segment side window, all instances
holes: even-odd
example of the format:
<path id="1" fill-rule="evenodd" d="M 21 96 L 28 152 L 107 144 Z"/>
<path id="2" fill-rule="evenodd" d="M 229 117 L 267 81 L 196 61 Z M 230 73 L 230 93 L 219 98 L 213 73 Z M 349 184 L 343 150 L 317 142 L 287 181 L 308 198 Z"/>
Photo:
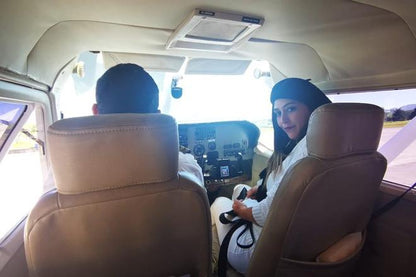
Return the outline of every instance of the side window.
<path id="1" fill-rule="evenodd" d="M 39 198 L 43 191 L 43 180 L 41 162 L 41 158 L 43 154 L 43 142 L 38 139 L 37 113 L 34 105 L 9 103 L 0 101 L 0 147 L 3 158 L 0 157 L 0 241 L 6 236 L 8 232 L 24 218 Z"/>
<path id="2" fill-rule="evenodd" d="M 416 182 L 416 117 L 412 116 L 411 118 L 408 117 L 404 120 L 389 122 L 385 123 L 385 127 L 383 130 L 379 151 L 388 159 L 388 166 L 384 178 L 385 180 L 405 185 L 410 186 Z M 416 113 L 416 106 L 413 112 Z M 411 114 L 412 110 L 408 113 Z"/>

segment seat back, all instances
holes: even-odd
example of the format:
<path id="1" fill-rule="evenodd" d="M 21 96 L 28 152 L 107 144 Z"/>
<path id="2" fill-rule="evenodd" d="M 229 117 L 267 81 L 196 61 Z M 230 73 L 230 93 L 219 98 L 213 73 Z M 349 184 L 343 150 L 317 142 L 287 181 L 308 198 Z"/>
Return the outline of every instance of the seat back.
<path id="1" fill-rule="evenodd" d="M 377 106 L 366 104 L 342 103 L 344 104 L 327 104 L 315 110 L 310 119 L 308 131 L 306 136 L 308 152 L 308 156 L 294 164 L 286 173 L 272 203 L 268 217 L 256 246 L 248 271 L 248 276 L 333 276 L 350 271 L 351 265 L 344 264 L 350 257 L 334 264 L 315 263 L 315 258 L 321 253 L 349 234 L 364 231 L 370 218 L 377 192 L 386 168 L 386 159 L 377 152 L 385 112 Z"/>
<path id="2" fill-rule="evenodd" d="M 171 116 L 158 114 L 116 114 L 66 119 L 55 123 L 48 129 L 48 143 L 57 189 L 43 196 L 32 211 L 27 222 L 25 232 L 25 248 L 29 270 L 33 276 L 178 276 L 186 274 L 193 276 L 206 276 L 210 274 L 211 239 L 209 206 L 206 191 L 184 174 L 178 174 L 178 138 L 176 122 Z"/>

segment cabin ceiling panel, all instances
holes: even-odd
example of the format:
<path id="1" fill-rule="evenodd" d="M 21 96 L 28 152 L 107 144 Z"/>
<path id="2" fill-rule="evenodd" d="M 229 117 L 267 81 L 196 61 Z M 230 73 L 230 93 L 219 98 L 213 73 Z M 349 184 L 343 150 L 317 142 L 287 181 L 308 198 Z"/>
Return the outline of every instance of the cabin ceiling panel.
<path id="1" fill-rule="evenodd" d="M 28 62 L 28 74 L 31 78 L 47 84 L 53 84 L 55 77 L 55 73 L 62 69 L 68 61 L 72 59 L 82 52 L 92 50 L 97 50 L 124 53 L 134 53 L 181 56 L 227 59 L 243 58 L 248 59 L 263 59 L 273 63 L 285 76 L 298 76 L 321 81 L 327 79 L 327 72 L 319 57 L 313 49 L 307 46 L 299 44 L 267 42 L 248 42 L 233 52 L 228 54 L 211 52 L 171 50 L 165 50 L 165 43 L 172 32 L 161 29 L 153 29 L 97 22 L 75 21 L 67 21 L 55 25 L 46 32 L 29 55 Z"/>
<path id="2" fill-rule="evenodd" d="M 79 0 L 65 1 L 43 0 L 36 1 L 28 0 L 2 0 L 0 4 L 0 42 L 0 66 L 12 71 L 23 74 L 27 74 L 27 58 L 32 49 L 48 30 L 58 24 L 68 21 L 94 21 L 148 28 L 163 29 L 173 31 L 192 10 L 198 7 L 207 7 L 207 1 L 194 1 L 136 0 L 116 1 L 112 0 L 90 1 Z M 240 8 L 236 10 L 235 3 L 231 1 L 214 0 L 210 2 L 211 8 L 240 12 L 249 11 L 254 7 L 252 14 L 257 10 L 259 17 L 264 13 L 260 10 L 276 10 L 277 1 L 258 1 L 244 0 L 240 1 Z"/>
<path id="3" fill-rule="evenodd" d="M 416 19 L 415 15 L 416 11 L 416 1 L 408 0 L 393 0 L 395 1 L 387 0 L 354 0 L 358 2 L 383 9 L 387 10 L 396 14 L 400 16 L 408 25 L 410 29 L 416 38 Z"/>
<path id="4" fill-rule="evenodd" d="M 135 27 L 127 25 L 118 25 L 106 23 L 85 21 L 66 21 L 55 25 L 44 34 L 28 57 L 28 75 L 34 79 L 47 84 L 52 84 L 55 78 L 55 73 L 62 69 L 66 63 L 84 51 L 94 50 L 120 52 L 125 52 L 148 53 L 149 49 L 156 51 L 163 51 L 164 45 L 160 43 L 165 40 L 170 36 L 170 31 Z"/>
<path id="5" fill-rule="evenodd" d="M 0 67 L 32 78 L 51 86 L 62 67 L 81 52 L 89 50 L 97 50 L 115 52 L 197 57 L 220 59 L 266 59 L 285 76 L 296 76 L 310 78 L 319 83 L 328 82 L 334 85 L 340 83 L 350 83 L 351 88 L 356 87 L 353 80 L 368 80 L 367 85 L 371 86 L 371 80 L 378 80 L 377 84 L 393 85 L 409 78 L 416 79 L 410 72 L 416 71 L 416 44 L 415 40 L 416 18 L 416 2 L 401 0 L 394 1 L 380 0 L 371 1 L 319 0 L 314 1 L 292 0 L 240 0 L 237 8 L 234 1 L 213 0 L 208 2 L 200 0 L 179 0 L 175 1 L 153 0 L 99 1 L 5 0 L 0 2 Z M 264 26 L 253 35 L 257 38 L 282 43 L 270 43 L 248 42 L 230 54 L 203 53 L 195 51 L 165 50 L 164 46 L 170 35 L 189 13 L 196 8 L 210 8 L 217 10 L 240 12 L 265 17 Z"/>
<path id="6" fill-rule="evenodd" d="M 403 72 L 416 68 L 416 42 L 408 27 L 402 19 L 395 14 L 375 7 L 347 1 L 342 2 L 334 1 L 305 1 L 302 9 L 294 5 L 287 9 L 287 13 L 294 17 L 287 17 L 286 24 L 292 26 L 289 32 L 279 33 L 280 28 L 274 25 L 275 31 L 280 40 L 302 43 L 310 46 L 318 53 L 329 72 L 329 79 L 338 80 L 372 76 L 376 77 L 391 73 Z"/>

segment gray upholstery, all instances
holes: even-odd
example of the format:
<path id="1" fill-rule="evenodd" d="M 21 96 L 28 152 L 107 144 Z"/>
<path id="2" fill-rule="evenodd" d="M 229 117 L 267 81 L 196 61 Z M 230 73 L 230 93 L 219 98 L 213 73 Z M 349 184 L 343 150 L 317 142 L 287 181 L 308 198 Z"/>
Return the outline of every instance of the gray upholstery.
<path id="1" fill-rule="evenodd" d="M 315 263 L 317 256 L 349 234 L 364 231 L 369 220 L 379 186 L 386 168 L 386 159 L 376 151 L 380 136 L 385 111 L 376 106 L 365 104 L 327 104 L 315 110 L 310 119 L 307 135 L 307 144 L 309 155 L 292 166 L 284 177 L 273 201 L 268 218 L 256 246 L 249 268 L 247 276 L 337 276 L 348 275 L 353 268 L 359 249 L 351 256 L 335 263 Z"/>
<path id="2" fill-rule="evenodd" d="M 158 114 L 116 114 L 67 119 L 55 123 L 48 129 L 48 142 L 57 188 L 42 197 L 29 216 L 25 232 L 25 247 L 29 270 L 32 276 L 177 276 L 188 274 L 195 276 L 206 276 L 210 274 L 211 240 L 209 206 L 205 191 L 184 174 L 178 174 L 178 138 L 176 122 L 169 116 Z"/>

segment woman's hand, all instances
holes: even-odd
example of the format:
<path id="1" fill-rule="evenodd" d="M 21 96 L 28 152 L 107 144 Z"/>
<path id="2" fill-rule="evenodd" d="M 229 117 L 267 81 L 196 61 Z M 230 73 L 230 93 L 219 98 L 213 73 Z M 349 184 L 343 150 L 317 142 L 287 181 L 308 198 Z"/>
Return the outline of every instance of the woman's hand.
<path id="1" fill-rule="evenodd" d="M 253 217 L 252 212 L 252 208 L 247 208 L 247 206 L 239 200 L 234 200 L 232 207 L 234 211 L 237 215 L 243 219 L 248 220 L 252 222 L 256 223 Z"/>
<path id="2" fill-rule="evenodd" d="M 257 185 L 253 187 L 249 190 L 248 190 L 247 194 L 247 198 L 256 199 L 256 194 L 258 190 L 258 186 Z"/>
<path id="3" fill-rule="evenodd" d="M 246 205 L 241 202 L 243 201 L 239 200 L 234 200 L 232 207 L 235 213 L 240 216 L 240 213 L 243 211 L 241 210 L 247 209 Z"/>

